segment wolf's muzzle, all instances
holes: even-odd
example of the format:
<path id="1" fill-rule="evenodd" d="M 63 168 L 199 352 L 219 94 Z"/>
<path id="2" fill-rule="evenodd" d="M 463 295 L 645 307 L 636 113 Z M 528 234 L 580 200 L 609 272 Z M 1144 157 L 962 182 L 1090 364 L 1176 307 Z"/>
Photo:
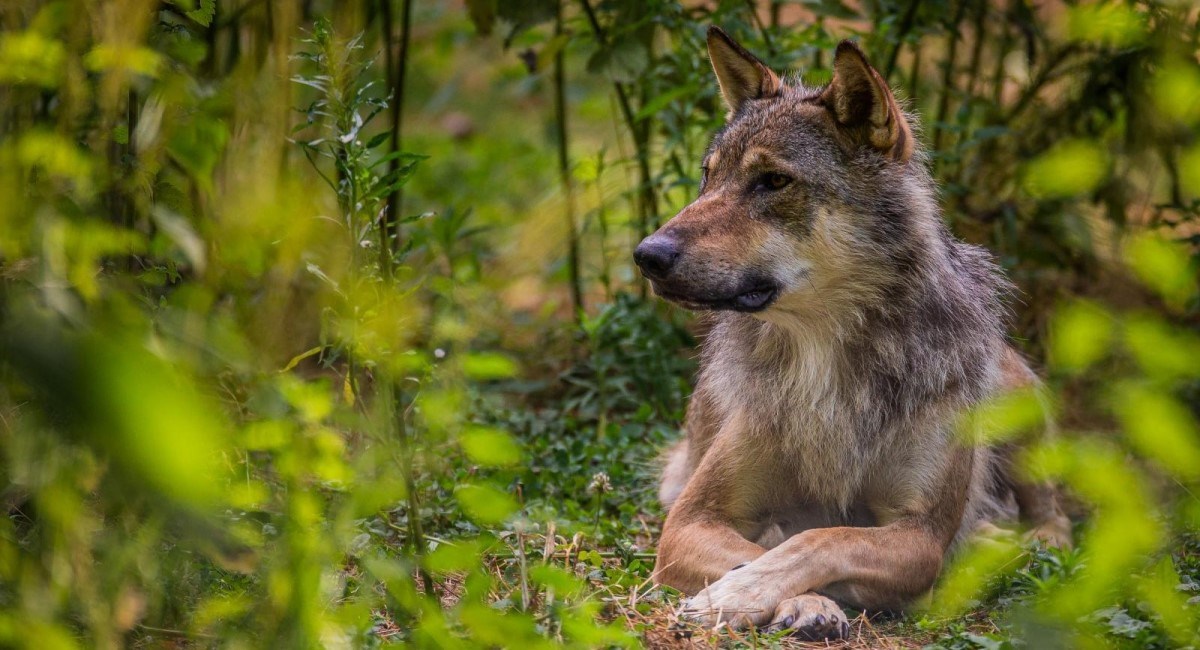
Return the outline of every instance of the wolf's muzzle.
<path id="1" fill-rule="evenodd" d="M 670 272 L 679 258 L 680 252 L 677 243 L 669 237 L 657 235 L 651 235 L 642 241 L 634 251 L 634 261 L 645 276 L 653 280 L 660 280 L 665 278 Z"/>

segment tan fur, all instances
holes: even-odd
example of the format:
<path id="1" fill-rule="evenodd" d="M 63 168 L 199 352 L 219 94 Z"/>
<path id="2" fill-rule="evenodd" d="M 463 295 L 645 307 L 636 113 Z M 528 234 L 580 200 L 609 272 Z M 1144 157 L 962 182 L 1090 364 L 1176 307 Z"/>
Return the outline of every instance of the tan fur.
<path id="1" fill-rule="evenodd" d="M 969 447 L 954 428 L 961 412 L 990 393 L 1035 385 L 1038 379 L 1004 339 L 990 302 L 961 294 L 984 280 L 961 281 L 952 274 L 990 268 L 945 233 L 926 182 L 909 167 L 915 147 L 909 124 L 888 88 L 854 45 L 838 47 L 833 84 L 818 94 L 779 85 L 777 77 L 717 29 L 709 36 L 710 54 L 732 116 L 757 100 L 783 101 L 788 121 L 776 125 L 753 114 L 742 138 L 709 152 L 699 197 L 644 244 L 658 294 L 684 305 L 710 309 L 758 286 L 745 278 L 766 272 L 778 292 L 766 308 L 747 303 L 752 315 L 718 318 L 707 336 L 701 370 L 686 416 L 686 439 L 666 452 L 660 496 L 667 508 L 654 579 L 692 595 L 684 612 L 706 623 L 781 624 L 807 635 L 838 636 L 842 627 L 829 625 L 830 617 L 845 618 L 837 603 L 868 609 L 900 609 L 930 589 L 954 543 L 1019 510 L 1038 535 L 1056 544 L 1070 544 L 1070 524 L 1057 505 L 1052 486 L 1024 482 L 1012 467 L 1015 448 Z M 879 238 L 879 216 L 850 200 L 804 194 L 809 185 L 756 194 L 755 180 L 782 170 L 799 178 L 794 152 L 771 131 L 798 122 L 819 130 L 857 156 L 867 147 L 896 167 L 882 172 L 907 179 L 904 196 L 874 201 L 885 210 L 896 200 L 912 215 L 902 232 L 930 262 L 912 273 L 930 299 L 920 305 L 934 321 L 928 334 L 880 316 L 899 294 L 894 267 L 880 262 L 905 243 Z M 890 384 L 913 354 L 922 355 L 913 385 L 935 388 L 879 404 L 880 395 L 900 395 Z M 649 259 L 656 247 L 672 246 L 683 252 L 671 263 Z M 927 340 L 939 328 L 964 335 L 955 346 Z M 747 201 L 758 201 L 758 218 L 747 218 Z M 873 368 L 855 368 L 857 358 Z M 891 419 L 872 419 L 887 410 Z"/>
<path id="2" fill-rule="evenodd" d="M 745 419 L 737 416 L 719 426 L 693 414 L 707 412 L 708 389 L 694 396 L 689 411 L 687 440 L 673 448 L 661 491 L 670 509 L 660 544 L 655 579 L 697 596 L 687 604 L 699 619 L 712 623 L 722 619 L 739 625 L 778 622 L 789 598 L 816 591 L 853 606 L 870 609 L 899 609 L 931 586 L 953 541 L 989 524 L 985 518 L 971 523 L 967 531 L 959 531 L 967 502 L 985 502 L 986 478 L 967 449 L 916 447 L 897 451 L 894 457 L 882 460 L 883 466 L 908 469 L 907 475 L 883 482 L 875 492 L 865 476 L 866 498 L 860 503 L 848 503 L 860 468 L 838 450 L 853 444 L 832 427 L 822 434 L 830 454 L 797 460 L 804 469 L 777 460 L 795 457 L 786 440 L 750 430 Z M 1058 507 L 1052 486 L 1012 481 L 1021 512 L 1041 538 L 1054 545 L 1070 545 L 1070 523 Z M 790 486 L 806 473 L 819 479 L 805 488 L 879 523 L 871 527 L 822 527 L 838 515 L 799 503 L 790 509 L 781 501 L 800 493 Z M 1013 350 L 1005 350 L 1003 373 L 1007 387 L 1017 388 L 1035 381 L 1033 374 Z M 761 517 L 763 510 L 783 511 L 798 530 L 781 530 L 777 523 Z M 751 563 L 733 572 L 728 570 L 745 562 Z"/>

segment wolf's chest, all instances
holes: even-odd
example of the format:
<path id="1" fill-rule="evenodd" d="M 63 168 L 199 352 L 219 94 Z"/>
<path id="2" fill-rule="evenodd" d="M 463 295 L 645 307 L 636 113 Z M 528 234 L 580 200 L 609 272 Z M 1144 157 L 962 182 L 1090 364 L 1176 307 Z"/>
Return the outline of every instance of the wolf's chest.
<path id="1" fill-rule="evenodd" d="M 745 436 L 747 448 L 753 450 L 755 470 L 781 486 L 781 493 L 801 495 L 808 500 L 843 507 L 856 499 L 883 437 L 864 435 L 860 398 L 840 380 L 831 356 L 818 351 L 807 358 L 785 358 L 774 364 L 746 362 L 732 363 L 707 374 L 723 420 L 727 421 L 736 415 L 742 424 L 740 435 Z"/>

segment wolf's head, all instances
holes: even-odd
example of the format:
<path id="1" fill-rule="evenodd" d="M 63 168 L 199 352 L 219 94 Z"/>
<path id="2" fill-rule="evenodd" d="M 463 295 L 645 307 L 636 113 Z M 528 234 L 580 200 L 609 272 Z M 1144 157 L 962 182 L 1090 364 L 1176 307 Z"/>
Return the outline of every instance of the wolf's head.
<path id="1" fill-rule="evenodd" d="M 637 247 L 634 259 L 658 295 L 690 308 L 754 312 L 769 320 L 772 313 L 829 313 L 837 304 L 878 291 L 921 259 L 925 248 L 939 246 L 939 222 L 932 200 L 933 191 L 908 120 L 885 82 L 855 45 L 846 41 L 837 46 L 831 84 L 820 90 L 786 82 L 717 27 L 708 31 L 708 50 L 728 111 L 726 127 L 716 135 L 704 159 L 698 198 Z"/>

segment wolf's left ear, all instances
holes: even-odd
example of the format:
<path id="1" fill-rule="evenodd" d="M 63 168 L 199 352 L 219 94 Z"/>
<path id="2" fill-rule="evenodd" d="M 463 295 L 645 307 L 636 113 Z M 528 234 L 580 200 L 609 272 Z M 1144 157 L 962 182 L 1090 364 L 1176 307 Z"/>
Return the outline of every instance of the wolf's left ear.
<path id="1" fill-rule="evenodd" d="M 859 144 L 869 145 L 901 163 L 907 162 L 913 153 L 914 141 L 911 130 L 887 83 L 869 63 L 859 47 L 848 40 L 838 44 L 834 59 L 832 80 L 819 99 L 832 113 L 837 123 L 846 129 Z"/>
<path id="2" fill-rule="evenodd" d="M 723 30 L 715 26 L 710 26 L 707 32 L 707 40 L 709 56 L 718 80 L 721 91 L 731 115 L 737 112 L 748 100 L 772 97 L 779 93 L 782 84 L 778 76 L 760 60 L 737 43 Z"/>

